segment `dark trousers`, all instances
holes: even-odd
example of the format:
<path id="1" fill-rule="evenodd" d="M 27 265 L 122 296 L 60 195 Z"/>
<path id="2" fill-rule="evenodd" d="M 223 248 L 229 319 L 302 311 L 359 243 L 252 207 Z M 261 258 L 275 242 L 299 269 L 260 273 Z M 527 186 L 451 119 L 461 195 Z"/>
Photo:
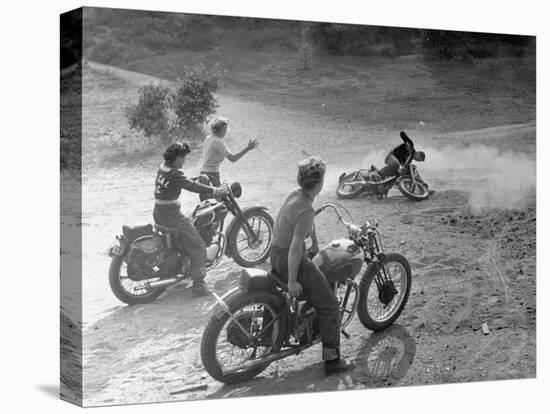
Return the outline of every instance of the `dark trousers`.
<path id="1" fill-rule="evenodd" d="M 184 252 L 190 259 L 190 277 L 197 283 L 203 283 L 205 276 L 205 264 L 207 259 L 205 243 L 189 218 L 185 217 L 180 211 L 179 206 L 165 206 L 155 205 L 153 215 L 155 222 L 161 225 L 174 228 L 180 231 L 179 238 L 183 246 Z"/>
<path id="2" fill-rule="evenodd" d="M 304 255 L 299 265 L 297 280 L 302 286 L 302 297 L 314 307 L 318 315 L 319 327 L 323 350 L 322 356 L 324 361 L 333 360 L 340 356 L 340 311 L 338 302 L 333 291 L 324 275 L 314 263 Z M 289 249 L 272 246 L 271 257 L 271 264 L 273 268 L 284 282 L 288 282 L 288 259 Z"/>
<path id="3" fill-rule="evenodd" d="M 206 175 L 210 180 L 210 185 L 216 187 L 220 187 L 221 185 L 220 173 L 218 172 L 209 172 L 201 171 L 201 173 L 199 174 Z M 202 201 L 209 198 L 212 198 L 212 194 L 208 193 L 203 193 L 205 194 L 199 194 L 199 198 L 201 202 Z"/>
<path id="4" fill-rule="evenodd" d="M 386 156 L 385 161 L 385 166 L 378 171 L 379 175 L 384 179 L 388 177 L 397 175 L 400 166 L 399 162 L 395 156 L 394 157 L 391 153 Z"/>

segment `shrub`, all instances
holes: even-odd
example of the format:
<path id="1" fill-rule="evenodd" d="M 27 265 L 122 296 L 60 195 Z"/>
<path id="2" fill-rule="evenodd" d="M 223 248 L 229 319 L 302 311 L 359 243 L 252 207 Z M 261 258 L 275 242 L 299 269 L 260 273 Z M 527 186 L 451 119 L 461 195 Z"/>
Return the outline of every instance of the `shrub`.
<path id="1" fill-rule="evenodd" d="M 156 84 L 151 83 L 138 89 L 138 103 L 127 108 L 126 115 L 131 128 L 142 132 L 146 137 L 150 138 L 154 136 L 159 137 L 164 141 L 169 141 L 183 137 L 186 141 L 199 142 L 203 140 L 205 136 L 203 126 L 209 116 L 213 114 L 218 106 L 217 101 L 214 95 L 218 88 L 218 76 L 217 70 L 210 72 L 202 66 L 192 69 L 186 69 L 184 79 L 179 79 L 174 83 L 170 85 L 160 83 Z"/>
<path id="2" fill-rule="evenodd" d="M 254 50 L 271 49 L 277 49 L 289 51 L 294 51 L 298 50 L 297 44 L 299 40 L 296 35 L 289 30 L 282 30 L 278 27 L 273 28 L 265 28 L 261 31 L 257 31 L 253 36 L 248 36 L 246 42 L 247 47 Z"/>
<path id="3" fill-rule="evenodd" d="M 511 56 L 520 56 L 528 50 L 531 38 L 528 36 L 482 33 L 462 32 L 435 30 L 424 30 L 422 36 L 422 45 L 426 56 L 447 59 L 464 59 L 493 57 L 498 55 Z"/>
<path id="4" fill-rule="evenodd" d="M 214 94 L 218 89 L 218 76 L 217 71 L 209 72 L 202 65 L 197 68 L 186 71 L 183 79 L 178 79 L 174 85 L 170 97 L 170 107 L 174 114 L 175 118 L 172 127 L 172 133 L 182 134 L 186 135 L 186 139 L 193 141 L 201 141 L 205 138 L 201 127 L 210 115 L 214 114 L 218 105 Z"/>
<path id="5" fill-rule="evenodd" d="M 142 86 L 138 89 L 138 103 L 127 108 L 126 111 L 126 116 L 129 122 L 131 129 L 142 131 L 146 137 L 161 136 L 167 132 L 169 128 L 168 98 L 170 90 L 168 87 L 162 84 L 150 84 Z"/>
<path id="6" fill-rule="evenodd" d="M 97 62 L 107 64 L 116 63 L 125 52 L 125 45 L 113 37 L 109 39 L 101 42 L 97 42 L 94 47 L 90 47 L 89 55 L 89 59 Z"/>
<path id="7" fill-rule="evenodd" d="M 365 56 L 378 55 L 390 57 L 412 53 L 415 49 L 414 42 L 420 33 L 417 29 L 373 26 L 340 24 L 330 23 L 319 23 L 312 26 L 311 33 L 312 39 L 320 50 L 332 55 L 356 55 Z"/>

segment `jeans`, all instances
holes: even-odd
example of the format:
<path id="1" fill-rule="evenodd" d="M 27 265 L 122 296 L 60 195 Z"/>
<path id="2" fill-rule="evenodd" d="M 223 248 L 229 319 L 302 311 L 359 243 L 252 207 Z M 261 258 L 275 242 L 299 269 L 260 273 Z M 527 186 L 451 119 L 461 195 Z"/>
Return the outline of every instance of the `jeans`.
<path id="1" fill-rule="evenodd" d="M 305 256 L 306 251 L 304 247 L 304 255 L 300 262 L 298 270 L 297 280 L 302 286 L 302 297 L 315 308 L 318 315 L 319 328 L 321 339 L 323 346 L 322 356 L 323 360 L 328 361 L 336 359 L 340 357 L 340 313 L 339 304 L 336 297 L 325 276 L 313 262 Z M 288 261 L 289 249 L 276 246 L 272 246 L 271 257 L 271 265 L 282 281 L 288 282 Z"/>
<path id="2" fill-rule="evenodd" d="M 386 165 L 378 171 L 379 174 L 383 179 L 388 177 L 397 175 L 399 168 L 400 164 L 396 157 L 389 153 L 385 159 L 385 163 Z"/>
<path id="3" fill-rule="evenodd" d="M 179 206 L 167 206 L 155 205 L 153 215 L 155 222 L 161 225 L 174 228 L 180 231 L 179 238 L 183 246 L 184 253 L 190 258 L 190 276 L 193 280 L 195 284 L 203 284 L 205 276 L 205 264 L 207 259 L 205 243 L 189 218 L 185 217 L 180 211 Z"/>
<path id="4" fill-rule="evenodd" d="M 210 180 L 210 185 L 214 187 L 219 187 L 221 186 L 220 173 L 218 172 L 209 172 L 201 171 L 201 173 L 199 174 L 206 175 Z M 208 193 L 203 193 L 205 194 L 199 194 L 199 198 L 201 202 L 202 201 L 209 198 L 212 198 L 212 194 Z"/>

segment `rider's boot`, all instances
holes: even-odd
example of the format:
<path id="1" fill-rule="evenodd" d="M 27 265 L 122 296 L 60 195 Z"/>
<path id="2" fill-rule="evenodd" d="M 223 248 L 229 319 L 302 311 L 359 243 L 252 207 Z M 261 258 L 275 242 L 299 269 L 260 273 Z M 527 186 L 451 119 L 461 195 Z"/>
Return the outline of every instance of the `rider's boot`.
<path id="1" fill-rule="evenodd" d="M 344 372 L 350 370 L 354 368 L 354 363 L 343 358 L 338 358 L 334 360 L 325 361 L 325 372 L 327 375 Z"/>
<path id="2" fill-rule="evenodd" d="M 204 281 L 194 281 L 192 288 L 192 296 L 195 297 L 200 297 L 208 295 L 212 293 L 212 292 L 208 287 Z"/>

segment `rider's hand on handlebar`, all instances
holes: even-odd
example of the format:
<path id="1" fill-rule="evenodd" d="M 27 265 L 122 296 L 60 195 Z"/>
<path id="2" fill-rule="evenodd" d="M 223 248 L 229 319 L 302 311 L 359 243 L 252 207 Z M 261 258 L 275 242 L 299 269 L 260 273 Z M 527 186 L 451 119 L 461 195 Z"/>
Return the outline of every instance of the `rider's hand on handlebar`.
<path id="1" fill-rule="evenodd" d="M 291 297 L 298 297 L 302 291 L 302 287 L 300 283 L 296 281 L 297 282 L 294 282 L 288 281 L 287 285 L 288 289 L 288 291 Z"/>
<path id="2" fill-rule="evenodd" d="M 349 226 L 349 230 L 350 234 L 354 234 L 352 235 L 358 234 L 361 230 L 361 228 L 354 224 L 350 224 Z"/>
<path id="3" fill-rule="evenodd" d="M 319 251 L 319 249 L 318 245 L 312 245 L 311 247 L 307 249 L 307 255 L 310 259 L 314 257 Z"/>
<path id="4" fill-rule="evenodd" d="M 230 190 L 228 186 L 227 185 L 223 185 L 222 187 L 215 188 L 213 194 L 215 198 L 222 198 L 230 193 Z"/>

